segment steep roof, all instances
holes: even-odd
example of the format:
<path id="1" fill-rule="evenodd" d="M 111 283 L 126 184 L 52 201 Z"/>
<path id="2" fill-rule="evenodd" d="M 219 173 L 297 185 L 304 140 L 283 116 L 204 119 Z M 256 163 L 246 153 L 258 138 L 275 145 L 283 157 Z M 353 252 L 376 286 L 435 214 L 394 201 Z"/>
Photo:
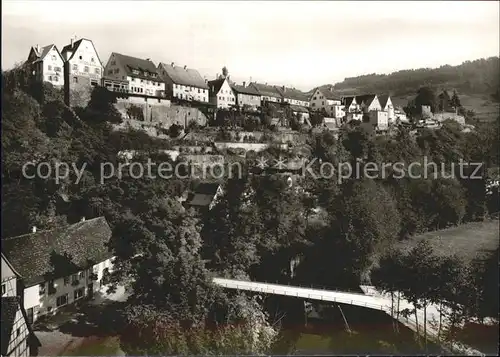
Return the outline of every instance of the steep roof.
<path id="1" fill-rule="evenodd" d="M 130 56 L 125 55 L 118 53 L 114 52 L 110 55 L 115 57 L 118 61 L 124 68 L 128 76 L 149 80 L 159 77 L 157 69 L 155 65 L 152 61 Z M 133 69 L 139 71 L 139 74 L 133 73 Z"/>
<path id="2" fill-rule="evenodd" d="M 112 253 L 106 248 L 112 232 L 105 218 L 99 217 L 65 227 L 47 231 L 42 231 L 15 237 L 2 239 L 2 251 L 11 264 L 21 276 L 27 287 L 53 278 L 66 276 L 112 257 Z"/>
<path id="3" fill-rule="evenodd" d="M 388 94 L 383 94 L 385 95 L 378 96 L 379 101 L 382 108 L 385 108 L 390 97 Z"/>
<path id="4" fill-rule="evenodd" d="M 205 81 L 197 70 L 178 66 L 174 66 L 163 63 L 160 63 L 158 67 L 164 70 L 167 73 L 159 73 L 163 76 L 168 76 L 173 83 L 177 84 L 190 86 L 199 88 L 208 89 L 208 87 Z"/>
<path id="5" fill-rule="evenodd" d="M 309 99 L 306 94 L 294 88 L 284 87 L 285 86 L 281 87 L 276 86 L 277 91 L 279 92 L 281 96 L 285 98 L 289 98 L 295 100 L 304 101 L 308 101 Z"/>
<path id="6" fill-rule="evenodd" d="M 16 313 L 20 308 L 20 301 L 19 297 L 15 296 L 11 296 L 7 297 L 1 297 L 1 335 L 2 341 L 1 348 L 2 356 L 6 356 L 8 352 L 7 350 L 10 340 L 11 335 L 15 320 Z"/>
<path id="7" fill-rule="evenodd" d="M 214 196 L 217 192 L 218 188 L 219 190 L 220 184 L 218 183 L 209 182 L 205 182 L 197 185 L 194 191 L 197 194 L 211 195 Z"/>
<path id="8" fill-rule="evenodd" d="M 99 55 L 95 46 L 91 40 L 84 38 L 80 38 L 82 39 L 75 41 L 71 46 L 71 44 L 64 46 L 61 52 L 59 53 L 63 54 L 68 51 L 71 51 L 72 53 L 68 60 L 71 60 L 74 56 L 78 47 L 82 44 L 84 40 L 89 41 L 92 45 L 95 51 L 98 60 L 102 67 L 102 62 L 100 59 Z"/>
<path id="9" fill-rule="evenodd" d="M 345 107 L 347 108 L 352 104 L 355 99 L 355 97 L 353 96 L 347 96 L 349 97 L 344 97 L 343 100 Z M 356 101 L 358 104 L 357 100 Z"/>
<path id="10" fill-rule="evenodd" d="M 340 100 L 340 96 L 336 93 L 333 90 L 333 86 L 330 86 L 327 90 L 327 88 L 320 89 L 321 93 L 323 94 L 326 99 L 331 100 Z"/>
<path id="11" fill-rule="evenodd" d="M 275 86 L 253 82 L 249 84 L 249 85 L 254 87 L 258 92 L 261 95 L 271 97 L 277 97 L 277 98 L 281 97 L 281 93 L 277 90 Z"/>
<path id="12" fill-rule="evenodd" d="M 256 96 L 260 96 L 259 92 L 252 86 L 245 86 L 233 84 L 231 86 L 234 92 L 238 93 L 252 95 Z"/>
<path id="13" fill-rule="evenodd" d="M 218 93 L 220 90 L 226 79 L 224 78 L 218 78 L 220 79 L 213 80 L 208 82 L 209 88 L 212 88 L 213 86 L 212 92 L 214 93 Z"/>
<path id="14" fill-rule="evenodd" d="M 376 97 L 376 95 L 374 94 L 368 94 L 364 95 L 356 96 L 356 101 L 360 106 L 363 102 L 366 106 L 372 105 L 371 104 Z"/>

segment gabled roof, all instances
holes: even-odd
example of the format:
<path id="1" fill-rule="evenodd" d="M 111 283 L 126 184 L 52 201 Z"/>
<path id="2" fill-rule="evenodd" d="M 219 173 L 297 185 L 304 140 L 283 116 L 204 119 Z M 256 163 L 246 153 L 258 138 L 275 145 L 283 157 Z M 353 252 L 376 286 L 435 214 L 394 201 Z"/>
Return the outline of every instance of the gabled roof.
<path id="1" fill-rule="evenodd" d="M 329 86 L 331 87 L 320 90 L 326 99 L 331 100 L 340 100 L 340 96 L 336 93 L 333 90 L 333 86 Z"/>
<path id="2" fill-rule="evenodd" d="M 302 92 L 294 88 L 284 87 L 285 86 L 280 87 L 276 86 L 277 91 L 278 91 L 283 98 L 287 98 L 295 100 L 304 101 L 308 101 L 308 98 L 305 93 Z"/>
<path id="3" fill-rule="evenodd" d="M 73 45 L 70 44 L 63 47 L 61 54 L 63 54 L 68 51 L 72 52 L 70 58 L 69 56 L 68 60 L 71 60 L 74 56 L 77 50 L 84 40 L 89 41 L 92 45 L 95 51 L 98 60 L 102 67 L 102 62 L 100 59 L 98 52 L 93 43 L 90 39 L 82 38 L 81 39 L 74 42 L 73 41 Z"/>
<path id="4" fill-rule="evenodd" d="M 385 108 L 390 97 L 388 94 L 386 94 L 384 95 L 378 96 L 379 101 L 382 108 Z"/>
<path id="5" fill-rule="evenodd" d="M 220 79 L 213 80 L 208 82 L 209 87 L 212 91 L 215 94 L 219 92 L 222 86 L 226 80 L 226 78 L 218 78 Z"/>
<path id="6" fill-rule="evenodd" d="M 15 321 L 16 314 L 19 309 L 20 311 L 20 298 L 16 296 L 11 296 L 7 297 L 1 297 L 1 337 L 2 341 L 1 346 L 1 352 L 2 356 L 6 356 L 8 352 L 8 347 L 11 337 L 12 331 Z"/>
<path id="7" fill-rule="evenodd" d="M 186 204 L 190 206 L 207 207 L 213 202 L 218 191 L 220 187 L 220 184 L 215 182 L 204 182 L 206 183 L 201 183 L 195 188 L 193 193 L 189 195 L 188 200 L 187 198 Z"/>
<path id="8" fill-rule="evenodd" d="M 377 96 L 374 94 L 368 94 L 364 95 L 356 96 L 356 100 L 357 104 L 362 105 L 364 102 L 365 106 L 369 106 Z"/>
<path id="9" fill-rule="evenodd" d="M 231 86 L 232 90 L 237 93 L 251 95 L 256 96 L 260 96 L 259 92 L 252 86 L 245 86 L 233 84 Z"/>
<path id="10" fill-rule="evenodd" d="M 359 104 L 354 96 L 348 96 L 343 98 L 343 103 L 346 108 L 348 108 L 353 102 L 354 101 Z"/>
<path id="11" fill-rule="evenodd" d="M 110 56 L 114 56 L 123 67 L 125 69 L 127 76 L 149 80 L 154 79 L 158 80 L 159 74 L 155 65 L 152 61 L 130 56 L 124 55 L 119 53 L 113 52 Z M 133 70 L 137 70 L 139 73 L 137 74 L 133 73 Z M 156 77 L 152 76 L 156 74 Z"/>
<path id="12" fill-rule="evenodd" d="M 31 47 L 30 54 L 30 56 L 32 51 L 35 54 L 36 58 L 32 63 L 43 61 L 47 54 L 53 49 L 51 48 L 55 48 L 61 58 L 63 58 L 57 47 L 53 44 L 51 44 L 46 46 L 42 47 L 37 50 L 37 47 L 33 46 Z M 29 57 L 28 55 L 28 59 L 29 61 Z"/>
<path id="13" fill-rule="evenodd" d="M 161 76 L 168 76 L 173 83 L 177 84 L 190 86 L 198 88 L 209 89 L 205 81 L 197 70 L 176 66 L 169 65 L 161 62 L 157 68 L 162 69 L 166 72 L 166 74 L 161 71 L 158 71 Z"/>
<path id="14" fill-rule="evenodd" d="M 280 98 L 281 96 L 280 92 L 277 90 L 275 86 L 253 82 L 249 84 L 249 85 L 254 87 L 258 92 L 260 95 L 264 96 Z"/>
<path id="15" fill-rule="evenodd" d="M 112 253 L 106 248 L 112 232 L 105 218 L 99 217 L 65 227 L 47 231 L 42 231 L 15 237 L 2 239 L 2 251 L 10 263 L 21 276 L 26 286 L 30 286 L 51 279 L 69 275 L 112 257 Z"/>
<path id="16" fill-rule="evenodd" d="M 220 184 L 219 183 L 209 182 L 204 182 L 206 183 L 201 183 L 197 185 L 194 191 L 196 194 L 202 194 L 215 196 L 220 186 Z"/>

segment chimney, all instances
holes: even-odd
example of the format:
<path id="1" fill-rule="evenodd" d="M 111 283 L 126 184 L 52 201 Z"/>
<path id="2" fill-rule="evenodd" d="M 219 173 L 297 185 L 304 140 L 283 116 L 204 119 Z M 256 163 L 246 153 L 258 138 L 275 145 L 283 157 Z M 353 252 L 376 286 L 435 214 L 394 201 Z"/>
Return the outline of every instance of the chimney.
<path id="1" fill-rule="evenodd" d="M 187 68 L 187 65 L 184 65 L 184 70 L 188 69 Z"/>
<path id="2" fill-rule="evenodd" d="M 80 221 L 81 222 L 85 222 L 86 218 L 87 217 L 83 216 Z"/>
<path id="3" fill-rule="evenodd" d="M 148 61 L 151 61 L 151 59 L 149 58 L 145 59 Z"/>
<path id="4" fill-rule="evenodd" d="M 34 226 L 32 228 L 32 233 L 36 233 L 37 232 L 37 228 L 38 227 Z"/>
<path id="5" fill-rule="evenodd" d="M 73 44 L 74 40 L 75 39 L 71 38 L 70 43 L 70 47 L 73 47 Z"/>
<path id="6" fill-rule="evenodd" d="M 219 79 L 219 74 L 217 72 L 216 77 L 216 79 Z"/>
<path id="7" fill-rule="evenodd" d="M 174 62 L 171 62 L 171 66 L 174 67 Z"/>
<path id="8" fill-rule="evenodd" d="M 38 43 L 36 46 L 36 49 L 37 53 L 40 53 L 40 47 Z"/>
<path id="9" fill-rule="evenodd" d="M 282 89 L 285 93 L 286 89 L 284 85 L 283 84 Z"/>
<path id="10" fill-rule="evenodd" d="M 243 81 L 243 87 L 246 87 L 246 83 L 247 82 Z"/>

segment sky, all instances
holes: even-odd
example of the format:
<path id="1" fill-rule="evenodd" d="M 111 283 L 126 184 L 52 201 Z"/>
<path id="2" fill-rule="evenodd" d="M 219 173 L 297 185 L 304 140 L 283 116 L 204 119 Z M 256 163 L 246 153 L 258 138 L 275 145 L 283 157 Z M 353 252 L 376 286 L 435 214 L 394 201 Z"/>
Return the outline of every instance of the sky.
<path id="1" fill-rule="evenodd" d="M 215 78 L 223 66 L 227 67 L 232 80 L 239 82 L 252 80 L 271 84 L 292 86 L 305 91 L 319 85 L 338 82 L 347 77 L 373 73 L 390 73 L 398 70 L 445 65 L 457 65 L 465 61 L 500 55 L 499 1 L 403 1 L 373 2 L 308 1 L 84 1 L 2 0 L 2 69 L 9 69 L 16 63 L 26 60 L 31 46 L 56 44 L 60 50 L 74 37 L 92 39 L 104 66 L 112 51 L 141 58 L 150 58 L 155 62 L 175 63 L 197 69 L 209 79 Z"/>

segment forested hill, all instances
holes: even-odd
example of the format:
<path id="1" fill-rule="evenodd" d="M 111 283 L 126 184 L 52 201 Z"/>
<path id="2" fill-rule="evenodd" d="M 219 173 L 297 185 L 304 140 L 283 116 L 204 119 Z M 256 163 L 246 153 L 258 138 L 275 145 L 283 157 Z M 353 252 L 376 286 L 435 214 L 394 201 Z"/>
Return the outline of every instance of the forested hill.
<path id="1" fill-rule="evenodd" d="M 457 66 L 444 65 L 438 68 L 423 68 L 411 70 L 403 70 L 387 74 L 372 74 L 354 77 L 345 78 L 343 82 L 337 83 L 333 86 L 334 90 L 340 93 L 350 94 L 369 93 L 389 93 L 395 96 L 406 96 L 415 93 L 421 86 L 428 86 L 438 88 L 455 89 L 462 94 L 475 95 L 495 95 L 498 101 L 498 94 L 500 71 L 500 61 L 499 57 L 491 57 L 487 59 L 480 59 L 473 61 L 467 61 Z M 324 87 L 330 87 L 330 85 L 325 85 Z"/>

